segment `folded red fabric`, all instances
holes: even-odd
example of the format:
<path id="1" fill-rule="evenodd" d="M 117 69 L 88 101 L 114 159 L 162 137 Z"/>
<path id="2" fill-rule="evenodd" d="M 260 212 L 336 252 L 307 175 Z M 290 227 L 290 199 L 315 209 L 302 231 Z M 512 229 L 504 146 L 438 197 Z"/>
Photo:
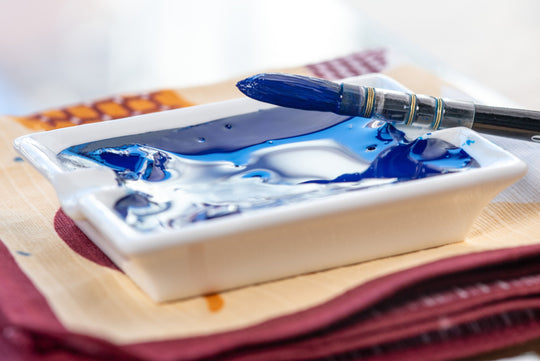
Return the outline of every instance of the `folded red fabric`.
<path id="1" fill-rule="evenodd" d="M 307 310 L 271 320 L 252 327 L 208 336 L 117 346 L 103 340 L 69 332 L 59 322 L 49 308 L 46 301 L 19 269 L 7 249 L 0 244 L 0 281 L 4 288 L 0 295 L 0 323 L 3 331 L 0 345 L 4 354 L 13 355 L 12 360 L 86 360 L 90 359 L 169 360 L 356 360 L 416 360 L 420 359 L 445 360 L 468 356 L 540 337 L 540 245 L 535 245 L 470 254 L 445 259 L 375 279 L 325 303 Z M 74 227 L 68 218 L 60 214 L 62 227 Z M 83 237 L 82 242 L 91 242 L 81 233 L 73 232 L 74 237 Z"/>

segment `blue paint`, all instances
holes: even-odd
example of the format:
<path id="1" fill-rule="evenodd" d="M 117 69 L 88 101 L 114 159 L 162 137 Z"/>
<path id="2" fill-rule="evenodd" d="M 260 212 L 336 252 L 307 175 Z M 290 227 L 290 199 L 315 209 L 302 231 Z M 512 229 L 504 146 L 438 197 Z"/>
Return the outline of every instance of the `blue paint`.
<path id="1" fill-rule="evenodd" d="M 145 151 L 145 149 L 138 144 L 132 144 L 109 148 L 102 148 L 85 153 L 80 153 L 85 157 L 89 158 L 98 163 L 106 166 L 114 170 L 121 179 L 142 179 L 152 181 L 159 181 L 169 178 L 169 173 L 165 168 L 165 164 L 168 158 L 166 154 L 160 151 L 152 152 Z"/>
<path id="2" fill-rule="evenodd" d="M 200 161 L 228 161 L 238 165 L 245 165 L 253 152 L 267 148 L 294 143 L 304 142 L 327 139 L 339 139 L 339 143 L 345 146 L 368 161 L 373 161 L 377 153 L 366 154 L 366 150 L 370 152 L 376 149 L 382 149 L 390 144 L 395 144 L 405 139 L 405 134 L 388 123 L 377 121 L 373 122 L 361 117 L 353 117 L 331 127 L 312 133 L 279 139 L 269 140 L 265 142 L 250 146 L 225 152 L 221 152 L 197 154 L 182 154 L 182 158 Z M 371 142 L 366 146 L 366 142 Z"/>
<path id="3" fill-rule="evenodd" d="M 31 253 L 26 252 L 17 250 L 18 251 L 14 251 L 18 254 L 22 256 L 27 256 L 25 257 L 31 256 Z"/>
<path id="4" fill-rule="evenodd" d="M 22 157 L 18 156 L 17 156 L 12 159 L 16 162 L 23 162 L 24 160 Z"/>
<path id="5" fill-rule="evenodd" d="M 230 152 L 238 149 L 272 140 L 287 138 L 319 131 L 351 118 L 324 112 L 312 112 L 278 107 L 228 118 L 218 119 L 214 121 L 182 128 L 162 130 L 102 140 L 70 147 L 61 153 L 66 154 L 71 153 L 75 155 L 88 153 L 101 148 L 113 148 L 128 144 L 139 144 L 169 152 L 187 155 L 198 155 L 223 152 Z M 200 142 L 199 138 L 204 138 L 205 142 Z"/>
<path id="6" fill-rule="evenodd" d="M 120 186 L 126 189 L 127 195 L 116 201 L 114 208 L 119 216 L 135 228 L 145 231 L 160 228 L 179 228 L 191 223 L 268 207 L 272 207 L 388 183 L 407 181 L 465 170 L 479 166 L 464 150 L 437 138 L 420 138 L 410 141 L 404 134 L 389 123 L 358 117 L 344 117 L 328 113 L 275 108 L 221 119 L 199 125 L 101 140 L 68 148 L 59 154 L 61 161 L 79 166 L 84 158 L 87 163 L 109 167 L 116 172 Z"/>
<path id="7" fill-rule="evenodd" d="M 341 85 L 336 83 L 321 79 L 290 74 L 266 73 L 255 75 L 240 81 L 236 85 L 240 91 L 251 98 L 273 104 L 297 109 L 339 112 L 343 89 Z"/>
<path id="8" fill-rule="evenodd" d="M 368 169 L 361 173 L 344 174 L 332 180 L 315 180 L 310 182 L 322 184 L 341 182 L 356 182 L 363 179 L 384 178 L 396 178 L 397 181 L 404 181 L 423 178 L 441 174 L 448 173 L 474 165 L 474 161 L 463 149 L 457 148 L 442 140 L 435 138 L 429 138 L 427 139 L 417 139 L 412 142 L 402 142 L 392 147 L 388 147 L 377 156 L 371 164 Z"/>

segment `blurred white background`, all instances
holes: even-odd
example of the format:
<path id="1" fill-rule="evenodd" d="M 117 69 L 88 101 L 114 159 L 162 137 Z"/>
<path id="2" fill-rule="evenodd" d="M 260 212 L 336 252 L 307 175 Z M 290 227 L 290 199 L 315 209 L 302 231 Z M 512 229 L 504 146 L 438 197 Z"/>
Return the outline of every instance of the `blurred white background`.
<path id="1" fill-rule="evenodd" d="M 404 2 L 397 0 L 228 0 L 90 0 L 85 2 L 68 0 L 0 0 L 0 114 L 25 114 L 44 109 L 107 96 L 116 93 L 205 84 L 243 74 L 274 68 L 295 66 L 324 60 L 374 46 L 389 45 L 408 53 L 420 64 L 435 69 L 448 67 L 528 107 L 540 109 L 540 73 L 536 68 L 540 54 L 540 22 L 535 18 L 540 12 L 540 2 L 536 0 L 481 0 L 475 1 L 455 0 L 451 2 L 420 0 Z"/>

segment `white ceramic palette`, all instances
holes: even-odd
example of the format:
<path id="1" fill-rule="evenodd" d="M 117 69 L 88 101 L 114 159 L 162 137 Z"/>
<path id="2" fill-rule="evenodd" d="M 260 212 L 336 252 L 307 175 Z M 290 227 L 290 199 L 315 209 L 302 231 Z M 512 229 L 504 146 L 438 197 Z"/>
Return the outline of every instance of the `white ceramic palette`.
<path id="1" fill-rule="evenodd" d="M 439 139 L 461 148 L 476 160 L 479 166 L 465 171 L 395 183 L 339 192 L 331 192 L 324 196 L 302 198 L 276 206 L 254 207 L 248 211 L 238 208 L 229 215 L 171 227 L 137 228 L 118 214 L 117 202 L 134 191 L 119 184 L 116 173 L 110 168 L 84 160 L 77 167 L 60 159 L 57 155 L 67 148 L 91 142 L 108 142 L 108 138 L 131 137 L 172 129 L 196 129 L 215 120 L 243 115 L 247 117 L 276 108 L 248 99 L 235 100 L 32 134 L 17 139 L 14 147 L 52 183 L 64 210 L 88 236 L 99 247 L 154 300 L 163 301 L 199 295 L 417 250 L 463 240 L 472 223 L 483 207 L 500 191 L 523 176 L 527 168 L 523 162 L 469 129 L 455 128 L 434 132 L 426 137 Z M 355 166 L 357 160 L 346 152 L 336 153 L 333 145 L 310 147 L 309 143 L 267 157 L 265 148 L 256 153 L 259 161 L 282 163 L 298 158 L 294 171 L 278 169 L 303 183 L 302 173 L 313 177 L 331 177 Z M 378 75 L 371 75 L 345 80 L 362 85 L 399 90 L 406 90 L 390 78 Z M 255 144 L 266 135 L 244 132 L 242 138 L 230 133 L 227 144 Z M 151 183 L 150 188 L 158 189 L 172 184 L 172 180 Z M 287 136 L 288 128 L 280 123 L 279 136 Z M 208 148 L 213 140 L 200 137 L 198 141 Z M 237 172 L 222 162 L 223 172 Z M 322 113 L 313 113 L 314 123 Z M 165 224 L 156 216 L 154 224 Z M 410 129 L 411 134 L 418 135 L 418 129 Z M 308 123 L 304 132 L 313 131 Z M 287 110 L 281 110 L 279 114 L 287 116 Z M 279 190 L 273 200 L 280 200 Z"/>

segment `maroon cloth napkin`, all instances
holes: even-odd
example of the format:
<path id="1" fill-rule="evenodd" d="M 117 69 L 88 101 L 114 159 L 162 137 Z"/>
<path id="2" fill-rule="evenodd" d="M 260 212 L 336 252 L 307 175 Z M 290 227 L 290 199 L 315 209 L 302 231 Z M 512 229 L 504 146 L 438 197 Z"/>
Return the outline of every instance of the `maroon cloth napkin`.
<path id="1" fill-rule="evenodd" d="M 13 360 L 81 360 L 98 359 L 167 361 L 172 360 L 376 360 L 449 360 L 524 342 L 540 336 L 540 245 L 528 246 L 477 253 L 448 258 L 376 279 L 318 306 L 243 329 L 206 336 L 175 340 L 116 346 L 104 340 L 67 331 L 55 317 L 42 296 L 19 269 L 7 249 L 0 245 L 0 281 L 3 289 L 0 295 L 2 337 L 0 343 L 2 354 Z M 66 217 L 59 214 L 64 231 L 76 230 L 75 225 Z M 73 231 L 71 236 L 79 238 L 78 242 L 90 242 L 81 232 Z"/>

